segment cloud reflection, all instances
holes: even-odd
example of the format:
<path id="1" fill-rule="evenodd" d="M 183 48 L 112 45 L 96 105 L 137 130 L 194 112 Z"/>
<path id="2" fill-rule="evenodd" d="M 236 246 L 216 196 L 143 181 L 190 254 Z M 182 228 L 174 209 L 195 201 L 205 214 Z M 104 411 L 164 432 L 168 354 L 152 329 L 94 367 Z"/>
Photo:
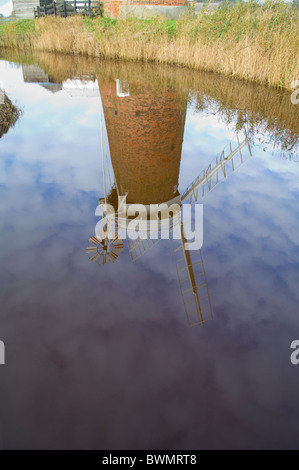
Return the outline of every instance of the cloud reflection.
<path id="1" fill-rule="evenodd" d="M 0 265 L 1 297 L 0 334 L 6 345 L 8 366 L 0 370 L 2 448 L 190 449 L 195 448 L 295 448 L 298 444 L 298 371 L 289 364 L 289 345 L 299 333 L 297 278 L 299 269 L 298 228 L 298 165 L 256 148 L 254 158 L 207 196 L 204 202 L 205 226 L 203 254 L 216 321 L 198 329 L 188 329 L 185 323 L 170 246 L 165 240 L 134 265 L 125 252 L 116 265 L 100 270 L 86 259 L 84 251 L 86 240 L 95 226 L 94 209 L 103 190 L 99 154 L 99 101 L 73 100 L 59 92 L 54 95 L 38 86 L 22 83 L 20 71 L 0 61 L 0 74 L 9 94 L 24 107 L 24 116 L 19 125 L 1 140 L 0 147 Z M 180 178 L 181 185 L 191 181 L 222 147 L 231 132 L 215 116 L 209 119 L 193 114 L 191 107 L 187 114 Z"/>

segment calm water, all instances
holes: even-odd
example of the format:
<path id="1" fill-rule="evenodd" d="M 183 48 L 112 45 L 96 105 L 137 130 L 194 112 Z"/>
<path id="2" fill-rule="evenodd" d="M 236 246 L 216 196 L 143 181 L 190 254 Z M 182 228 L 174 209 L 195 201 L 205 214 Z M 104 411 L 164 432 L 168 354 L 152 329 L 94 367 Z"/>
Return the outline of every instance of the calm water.
<path id="1" fill-rule="evenodd" d="M 290 94 L 187 70 L 142 65 L 105 63 L 43 54 L 36 58 L 14 58 L 0 61 L 0 79 L 9 98 L 23 110 L 21 120 L 0 140 L 0 275 L 1 283 L 0 338 L 6 345 L 6 366 L 0 367 L 0 448 L 145 449 L 267 448 L 298 448 L 299 418 L 299 367 L 290 363 L 290 343 L 299 338 L 299 245 L 299 155 L 298 151 L 299 105 L 291 105 Z M 116 263 L 100 266 L 90 262 L 85 252 L 88 238 L 94 234 L 98 201 L 105 193 L 101 154 L 101 110 L 103 105 L 111 156 L 104 171 L 108 194 L 111 187 L 107 168 L 112 165 L 117 185 L 135 202 L 147 204 L 165 201 L 183 195 L 186 188 L 214 159 L 245 125 L 251 142 L 252 156 L 244 148 L 244 163 L 198 202 L 204 204 L 204 243 L 201 251 L 214 320 L 195 327 L 188 326 L 170 241 L 162 240 L 133 263 L 127 242 Z"/>

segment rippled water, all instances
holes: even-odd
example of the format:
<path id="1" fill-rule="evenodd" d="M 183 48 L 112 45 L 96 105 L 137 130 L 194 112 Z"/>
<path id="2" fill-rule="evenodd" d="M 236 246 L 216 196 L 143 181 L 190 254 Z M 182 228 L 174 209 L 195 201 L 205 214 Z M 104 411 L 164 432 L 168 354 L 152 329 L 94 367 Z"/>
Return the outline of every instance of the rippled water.
<path id="1" fill-rule="evenodd" d="M 291 341 L 299 339 L 298 244 L 299 158 L 298 154 L 299 106 L 291 103 L 290 94 L 209 74 L 146 64 L 115 63 L 43 54 L 37 57 L 16 57 L 0 60 L 0 79 L 8 96 L 23 112 L 18 124 L 0 139 L 0 275 L 1 283 L 0 338 L 6 346 L 6 366 L 0 366 L 0 448 L 186 449 L 225 448 L 298 448 L 299 414 L 299 366 L 291 365 Z M 88 238 L 94 235 L 98 200 L 106 195 L 113 204 L 117 188 L 132 203 L 152 204 L 183 197 L 187 186 L 210 165 L 226 145 L 247 134 L 252 155 L 246 145 L 237 169 L 197 200 L 204 205 L 203 245 L 201 254 L 214 321 L 189 328 L 170 240 L 161 240 L 148 250 L 146 245 L 137 260 L 127 241 L 116 262 L 100 266 L 89 261 L 85 252 Z M 103 163 L 101 153 L 101 135 L 107 135 L 111 154 Z"/>

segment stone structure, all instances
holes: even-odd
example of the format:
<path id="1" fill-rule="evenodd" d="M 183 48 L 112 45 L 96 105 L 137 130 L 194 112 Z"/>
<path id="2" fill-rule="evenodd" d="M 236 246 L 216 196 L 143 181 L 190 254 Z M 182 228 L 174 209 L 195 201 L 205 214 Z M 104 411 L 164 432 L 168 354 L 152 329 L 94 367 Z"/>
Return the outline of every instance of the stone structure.
<path id="1" fill-rule="evenodd" d="M 36 64 L 24 64 L 22 66 L 23 74 L 23 78 L 25 83 L 32 83 L 41 85 L 44 88 L 53 93 L 58 92 L 62 90 L 62 83 L 56 83 L 54 79 L 47 74 L 43 69 Z"/>
<path id="2" fill-rule="evenodd" d="M 39 4 L 39 0 L 13 0 L 13 5 L 16 18 L 17 19 L 30 19 L 34 18 L 34 8 L 36 8 Z"/>
<path id="3" fill-rule="evenodd" d="M 38 65 L 34 64 L 24 64 L 23 66 L 22 64 L 23 78 L 25 83 L 48 83 L 50 80 L 48 74 L 41 68 Z"/>

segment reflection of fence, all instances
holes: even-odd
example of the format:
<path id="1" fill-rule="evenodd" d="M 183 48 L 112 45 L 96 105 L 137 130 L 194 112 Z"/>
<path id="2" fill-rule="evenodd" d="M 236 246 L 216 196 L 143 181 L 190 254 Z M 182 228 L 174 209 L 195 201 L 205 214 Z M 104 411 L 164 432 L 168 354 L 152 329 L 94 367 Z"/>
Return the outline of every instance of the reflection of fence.
<path id="1" fill-rule="evenodd" d="M 35 10 L 35 17 L 55 16 L 59 16 L 63 17 L 72 16 L 78 14 L 86 15 L 92 17 L 100 14 L 100 1 L 88 0 L 77 0 L 59 1 L 50 3 L 44 0 L 40 0 L 40 5 Z"/>

